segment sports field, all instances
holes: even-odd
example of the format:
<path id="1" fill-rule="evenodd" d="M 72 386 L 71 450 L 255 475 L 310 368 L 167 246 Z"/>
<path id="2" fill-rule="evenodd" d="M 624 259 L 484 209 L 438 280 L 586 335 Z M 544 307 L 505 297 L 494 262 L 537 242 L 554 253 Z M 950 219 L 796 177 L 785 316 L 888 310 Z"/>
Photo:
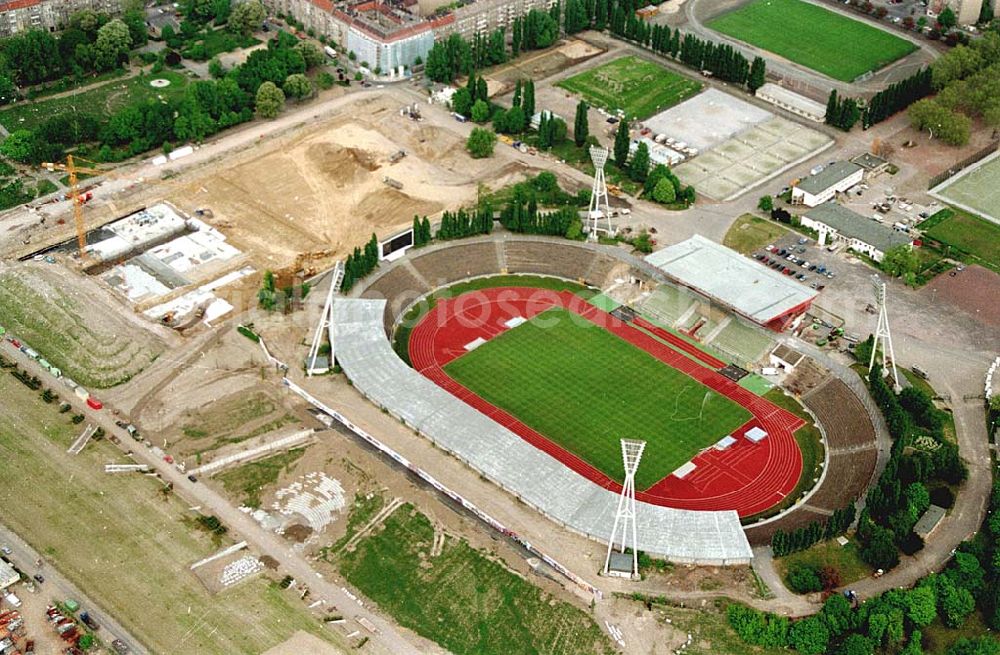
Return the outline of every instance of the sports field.
<path id="1" fill-rule="evenodd" d="M 559 307 L 542 313 L 447 364 L 444 370 L 448 375 L 489 402 L 505 410 L 615 480 L 621 481 L 623 476 L 619 438 L 647 440 L 646 450 L 636 478 L 637 489 L 644 489 L 661 480 L 705 448 L 750 420 L 749 411 L 635 346 Z"/>
<path id="2" fill-rule="evenodd" d="M 769 51 L 838 80 L 851 81 L 867 72 L 877 70 L 916 50 L 916 46 L 908 41 L 872 26 L 800 0 L 753 0 L 740 8 L 723 14 L 706 24 L 714 30 Z"/>
<path id="3" fill-rule="evenodd" d="M 936 189 L 934 193 L 947 201 L 967 208 L 979 214 L 991 217 L 996 221 L 1000 222 L 1000 156 L 993 156 L 973 170 L 944 184 Z"/>
<path id="4" fill-rule="evenodd" d="M 929 238 L 956 249 L 972 257 L 976 262 L 1000 272 L 1000 226 L 962 211 L 946 208 L 934 214 L 918 226 Z"/>
<path id="5" fill-rule="evenodd" d="M 621 109 L 631 118 L 643 119 L 674 105 L 698 93 L 702 85 L 698 82 L 672 72 L 652 62 L 633 56 L 625 56 L 604 65 L 560 81 L 557 86 L 581 95 L 591 105 L 613 111 Z"/>

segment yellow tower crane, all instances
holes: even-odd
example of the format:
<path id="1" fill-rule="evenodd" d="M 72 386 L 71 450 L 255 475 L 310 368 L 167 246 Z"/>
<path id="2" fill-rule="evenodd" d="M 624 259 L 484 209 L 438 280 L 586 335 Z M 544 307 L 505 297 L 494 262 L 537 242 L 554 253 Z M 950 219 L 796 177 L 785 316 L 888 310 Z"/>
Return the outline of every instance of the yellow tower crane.
<path id="1" fill-rule="evenodd" d="M 86 261 L 86 227 L 83 214 L 83 206 L 90 198 L 79 193 L 78 174 L 105 175 L 108 171 L 94 167 L 76 165 L 76 160 L 97 164 L 81 158 L 76 158 L 72 155 L 67 155 L 65 163 L 46 162 L 42 164 L 43 168 L 50 172 L 59 171 L 67 172 L 70 190 L 69 198 L 72 202 L 74 219 L 77 236 L 79 255 L 82 261 Z"/>

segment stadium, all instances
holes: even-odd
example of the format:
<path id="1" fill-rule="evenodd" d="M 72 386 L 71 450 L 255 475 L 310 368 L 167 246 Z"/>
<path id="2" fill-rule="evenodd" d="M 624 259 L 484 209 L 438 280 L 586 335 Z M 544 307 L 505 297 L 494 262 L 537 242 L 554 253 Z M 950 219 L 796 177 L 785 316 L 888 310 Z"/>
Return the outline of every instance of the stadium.
<path id="1" fill-rule="evenodd" d="M 556 523 L 601 542 L 610 537 L 624 475 L 619 439 L 645 440 L 645 454 L 634 476 L 639 549 L 678 562 L 724 565 L 750 562 L 752 543 L 766 543 L 775 529 L 791 529 L 826 515 L 862 494 L 875 468 L 874 429 L 857 394 L 820 367 L 799 364 L 786 380 L 796 380 L 797 402 L 754 372 L 774 354 L 781 330 L 804 319 L 816 293 L 700 236 L 664 249 L 642 260 L 617 248 L 532 237 L 497 236 L 417 249 L 381 266 L 364 287 L 335 300 L 330 332 L 338 364 L 360 393 L 414 431 Z M 857 418 L 840 430 L 844 410 Z"/>

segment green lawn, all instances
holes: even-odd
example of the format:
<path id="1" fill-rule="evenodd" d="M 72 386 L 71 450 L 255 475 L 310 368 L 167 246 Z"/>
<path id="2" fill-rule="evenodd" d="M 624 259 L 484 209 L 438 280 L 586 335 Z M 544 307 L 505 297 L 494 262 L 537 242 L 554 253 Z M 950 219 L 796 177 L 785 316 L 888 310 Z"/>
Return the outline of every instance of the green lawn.
<path id="1" fill-rule="evenodd" d="M 350 583 L 374 601 L 398 623 L 434 641 L 455 655 L 559 655 L 570 652 L 575 655 L 610 654 L 615 652 L 597 624 L 585 611 L 566 602 L 555 599 L 463 540 L 447 536 L 440 554 L 431 554 L 436 529 L 427 518 L 407 503 L 395 510 L 384 522 L 383 527 L 362 539 L 355 548 L 343 554 L 339 563 L 341 571 Z"/>
<path id="2" fill-rule="evenodd" d="M 819 543 L 807 549 L 781 558 L 777 560 L 776 567 L 783 579 L 787 576 L 787 572 L 795 566 L 802 565 L 812 567 L 818 570 L 825 566 L 831 566 L 837 570 L 842 584 L 848 584 L 867 577 L 873 573 L 873 569 L 860 559 L 857 546 L 853 539 L 848 544 L 842 547 L 833 539 Z"/>
<path id="3" fill-rule="evenodd" d="M 1000 222 L 1000 155 L 986 161 L 974 169 L 946 183 L 939 193 L 947 200 L 969 208 L 981 215 L 988 216 Z"/>
<path id="4" fill-rule="evenodd" d="M 190 565 L 219 549 L 210 536 L 190 527 L 190 503 L 161 492 L 162 484 L 146 475 L 105 475 L 104 463 L 131 461 L 107 441 L 92 441 L 80 455 L 70 456 L 65 451 L 83 427 L 70 425 L 69 414 L 59 414 L 58 403 L 47 404 L 5 371 L 0 373 L 0 504 L 4 507 L 3 522 L 46 557 L 47 565 L 60 571 L 128 629 L 153 653 L 197 653 L 204 655 L 263 652 L 287 639 L 298 630 L 305 630 L 340 645 L 343 640 L 312 616 L 292 591 L 282 591 L 265 576 L 254 578 L 213 596 L 189 569 Z M 66 393 L 60 384 L 54 391 Z"/>
<path id="5" fill-rule="evenodd" d="M 591 105 L 604 108 L 610 111 L 621 109 L 631 118 L 644 119 L 672 106 L 698 93 L 702 87 L 700 83 L 672 72 L 652 62 L 633 56 L 626 56 L 599 67 L 560 81 L 557 85 L 569 91 L 580 94 Z"/>
<path id="6" fill-rule="evenodd" d="M 623 476 L 619 438 L 630 438 L 648 441 L 635 481 L 639 489 L 647 488 L 750 419 L 749 411 L 625 341 L 563 309 L 552 309 L 492 340 L 444 367 L 451 377 L 619 482 Z"/>
<path id="7" fill-rule="evenodd" d="M 188 81 L 187 77 L 180 73 L 165 70 L 159 73 L 142 75 L 122 80 L 115 80 L 80 93 L 55 98 L 41 99 L 35 102 L 27 101 L 19 102 L 0 111 L 0 122 L 7 130 L 12 132 L 18 129 L 33 129 L 52 116 L 63 113 L 73 113 L 90 114 L 103 123 L 116 111 L 129 103 L 159 97 L 167 98 L 181 95 Z M 159 89 L 151 87 L 149 82 L 154 79 L 165 79 L 171 82 L 169 86 Z"/>
<path id="8" fill-rule="evenodd" d="M 779 223 L 749 214 L 743 214 L 731 226 L 724 237 L 723 244 L 743 254 L 749 254 L 761 249 L 787 234 L 788 230 Z"/>
<path id="9" fill-rule="evenodd" d="M 1000 226 L 957 209 L 945 208 L 936 213 L 923 222 L 918 227 L 929 238 L 945 245 L 945 254 L 953 254 L 960 258 L 963 253 L 971 256 L 974 261 L 1000 273 Z M 959 253 L 948 253 L 948 246 L 961 252 Z"/>
<path id="10" fill-rule="evenodd" d="M 264 488 L 275 483 L 283 471 L 288 471 L 305 452 L 305 448 L 298 448 L 260 460 L 244 464 L 238 467 L 220 473 L 217 477 L 231 497 L 237 502 L 248 507 L 259 508 L 261 504 L 261 493 Z"/>
<path id="11" fill-rule="evenodd" d="M 849 82 L 870 71 L 877 70 L 915 50 L 916 46 L 910 42 L 885 31 L 826 9 L 798 0 L 754 0 L 740 8 L 723 14 L 707 23 L 714 30 L 764 49 L 836 79 Z"/>

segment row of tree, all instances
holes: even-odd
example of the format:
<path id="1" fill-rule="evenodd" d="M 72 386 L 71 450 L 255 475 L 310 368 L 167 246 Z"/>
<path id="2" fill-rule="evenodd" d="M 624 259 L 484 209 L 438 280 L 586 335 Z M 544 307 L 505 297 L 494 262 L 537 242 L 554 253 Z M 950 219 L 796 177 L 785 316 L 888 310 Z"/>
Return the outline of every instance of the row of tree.
<path id="1" fill-rule="evenodd" d="M 355 247 L 352 253 L 348 255 L 345 261 L 345 271 L 341 286 L 342 290 L 346 292 L 352 288 L 354 284 L 368 275 L 378 267 L 379 255 L 379 248 L 377 236 L 373 233 L 370 239 L 361 247 Z"/>
<path id="2" fill-rule="evenodd" d="M 500 213 L 500 221 L 503 226 L 512 232 L 556 236 L 561 236 L 572 239 L 582 238 L 582 223 L 577 209 L 570 207 L 565 207 L 549 212 L 540 212 L 534 196 L 527 199 L 513 198 Z"/>
<path id="3" fill-rule="evenodd" d="M 24 164 L 60 160 L 66 150 L 95 141 L 99 142 L 94 158 L 104 161 L 117 161 L 177 141 L 199 141 L 226 128 L 251 120 L 255 110 L 263 118 L 275 117 L 283 106 L 286 96 L 303 97 L 312 93 L 312 84 L 306 76 L 307 60 L 316 65 L 315 46 L 302 46 L 295 37 L 283 32 L 269 42 L 268 48 L 254 51 L 243 64 L 231 70 L 220 80 L 191 82 L 181 97 L 167 100 L 151 99 L 131 102 L 107 118 L 87 111 L 58 113 L 33 130 L 15 130 L 0 146 L 0 153 Z"/>
<path id="4" fill-rule="evenodd" d="M 954 443 L 944 438 L 942 418 L 929 397 L 919 389 L 907 388 L 897 395 L 882 376 L 882 367 L 876 363 L 869 374 L 868 385 L 873 398 L 880 408 L 893 441 L 889 459 L 882 474 L 869 491 L 865 506 L 859 518 L 856 536 L 861 546 L 860 555 L 870 566 L 887 570 L 899 564 L 899 550 L 912 555 L 923 547 L 923 540 L 912 531 L 917 521 L 930 505 L 931 498 L 928 484 L 958 485 L 967 477 L 967 470 Z M 921 445 L 916 442 L 918 436 L 930 437 L 932 446 Z M 865 342 L 860 356 L 870 353 L 871 342 Z"/>
<path id="5" fill-rule="evenodd" d="M 905 79 L 892 84 L 875 94 L 869 101 L 862 114 L 862 127 L 866 129 L 905 109 L 915 102 L 929 95 L 932 91 L 932 70 L 926 67 Z"/>
<path id="6" fill-rule="evenodd" d="M 841 98 L 835 88 L 830 93 L 827 104 L 825 118 L 825 122 L 846 132 L 851 130 L 861 117 L 861 112 L 859 100 L 852 98 Z"/>
<path id="7" fill-rule="evenodd" d="M 414 247 L 421 247 L 430 243 L 433 237 L 430 222 L 426 215 L 422 219 L 418 216 L 414 216 L 413 221 L 413 243 Z"/>
<path id="8" fill-rule="evenodd" d="M 57 35 L 36 28 L 0 40 L 0 103 L 12 101 L 16 96 L 14 87 L 30 86 L 69 76 L 81 77 L 85 74 L 112 70 L 128 60 L 130 49 L 147 44 L 147 32 L 141 8 L 127 8 L 119 19 L 87 9 L 74 13 L 70 18 L 68 27 Z"/>
<path id="9" fill-rule="evenodd" d="M 529 126 L 531 118 L 535 112 L 535 99 L 534 82 L 530 79 L 523 82 L 519 79 L 516 83 L 512 101 L 512 106 L 506 110 L 498 109 L 493 112 L 493 128 L 498 133 L 515 135 L 522 134 Z"/>
<path id="10" fill-rule="evenodd" d="M 831 595 L 817 614 L 796 621 L 734 603 L 727 608 L 727 617 L 730 625 L 745 643 L 770 648 L 790 648 L 806 655 L 833 653 L 837 655 L 871 655 L 875 652 L 894 652 L 903 655 L 922 655 L 922 631 L 939 618 L 949 628 L 961 627 L 975 608 L 975 598 L 984 588 L 984 571 L 975 557 L 959 551 L 943 573 L 929 575 L 910 590 L 893 589 L 855 606 L 841 594 Z M 972 639 L 960 639 L 947 650 L 948 655 L 999 655 L 1000 647 L 991 636 L 983 636 Z"/>
<path id="11" fill-rule="evenodd" d="M 927 131 L 933 136 L 953 145 L 965 145 L 969 140 L 973 117 L 981 120 L 989 127 L 1000 128 L 1000 34 L 993 30 L 988 30 L 979 38 L 967 45 L 959 45 L 935 61 L 931 66 L 931 83 L 938 95 L 914 102 L 909 111 L 910 122 L 915 128 Z"/>
<path id="12" fill-rule="evenodd" d="M 474 210 L 459 209 L 455 212 L 444 211 L 436 237 L 440 240 L 448 240 L 492 233 L 494 219 L 492 207 L 488 203 L 482 203 Z"/>
<path id="13" fill-rule="evenodd" d="M 846 507 L 837 510 L 825 521 L 816 521 L 787 533 L 778 529 L 772 537 L 771 543 L 774 556 L 781 557 L 805 549 L 821 541 L 830 539 L 843 533 L 848 529 L 855 519 L 855 507 L 853 502 Z"/>

